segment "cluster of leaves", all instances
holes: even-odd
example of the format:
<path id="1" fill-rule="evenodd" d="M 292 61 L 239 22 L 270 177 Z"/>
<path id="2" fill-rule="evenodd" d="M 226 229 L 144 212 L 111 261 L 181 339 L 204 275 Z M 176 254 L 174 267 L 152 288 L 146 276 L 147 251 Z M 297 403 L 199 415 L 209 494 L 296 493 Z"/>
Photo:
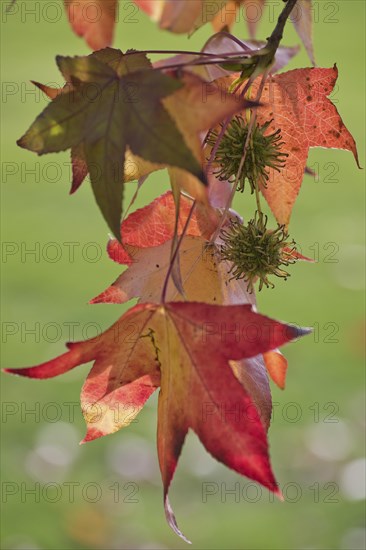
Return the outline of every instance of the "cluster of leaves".
<path id="1" fill-rule="evenodd" d="M 310 146 L 334 147 L 351 151 L 357 160 L 356 144 L 329 98 L 337 78 L 337 68 L 307 68 L 276 74 L 296 52 L 296 48 L 279 47 L 283 27 L 297 0 L 288 0 L 272 37 L 263 45 L 240 41 L 219 26 L 219 13 L 210 18 L 218 31 L 200 52 L 182 53 L 153 64 L 145 52 L 109 49 L 117 6 L 116 0 L 99 0 L 102 15 L 96 23 L 87 23 L 81 16 L 83 3 L 65 0 L 74 29 L 95 48 L 103 48 L 85 57 L 57 57 L 57 64 L 66 82 L 60 90 L 36 83 L 52 100 L 17 144 L 39 154 L 70 150 L 73 174 L 72 193 L 78 189 L 88 174 L 98 206 L 114 235 L 107 248 L 111 260 L 128 267 L 114 283 L 90 302 L 122 304 L 136 297 L 140 301 L 97 339 L 68 344 L 68 352 L 39 366 L 6 371 L 33 378 L 50 378 L 64 373 L 81 364 L 95 362 L 82 389 L 82 409 L 88 427 L 84 442 L 115 432 L 132 421 L 155 390 L 160 387 L 158 410 L 158 456 L 163 481 L 166 518 L 174 531 L 182 537 L 168 499 L 168 491 L 188 429 L 192 429 L 212 456 L 236 471 L 255 480 L 280 496 L 269 458 L 267 435 L 272 407 L 267 374 L 283 389 L 288 364 L 277 348 L 308 332 L 258 314 L 253 289 L 257 280 L 269 287 L 268 275 L 289 276 L 281 267 L 304 259 L 287 239 L 291 213 L 302 183 Z M 135 0 L 163 28 L 176 32 L 191 32 L 203 24 L 202 9 L 205 0 Z M 137 179 L 139 189 L 149 174 L 167 167 L 172 189 L 121 222 L 124 184 Z M 257 214 L 247 225 L 230 207 L 235 189 L 247 178 L 257 201 Z M 305 14 L 300 23 L 292 17 L 312 59 L 310 32 L 310 0 L 298 1 Z M 279 226 L 271 231 L 260 209 L 260 194 L 265 197 Z M 233 403 L 240 408 L 240 416 L 222 415 L 222 411 Z"/>

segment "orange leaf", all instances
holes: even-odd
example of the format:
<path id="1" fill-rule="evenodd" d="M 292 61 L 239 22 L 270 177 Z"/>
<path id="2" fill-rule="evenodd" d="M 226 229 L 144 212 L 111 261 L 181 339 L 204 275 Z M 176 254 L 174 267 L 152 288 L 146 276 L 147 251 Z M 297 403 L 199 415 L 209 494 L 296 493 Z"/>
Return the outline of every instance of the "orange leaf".
<path id="1" fill-rule="evenodd" d="M 286 161 L 285 167 L 278 172 L 270 168 L 267 188 L 261 189 L 273 213 L 280 224 L 289 224 L 291 213 L 302 183 L 309 151 L 313 147 L 334 148 L 347 150 L 352 152 L 358 165 L 358 155 L 355 141 L 343 122 L 335 106 L 328 98 L 332 92 L 338 76 L 338 71 L 335 65 L 332 69 L 316 68 L 298 69 L 270 77 L 267 81 L 261 98 L 262 106 L 257 109 L 258 122 L 262 124 L 272 119 L 268 134 L 280 128 L 284 144 L 281 150 L 289 155 Z M 258 78 L 253 87 L 253 97 L 255 97 L 259 82 Z"/>

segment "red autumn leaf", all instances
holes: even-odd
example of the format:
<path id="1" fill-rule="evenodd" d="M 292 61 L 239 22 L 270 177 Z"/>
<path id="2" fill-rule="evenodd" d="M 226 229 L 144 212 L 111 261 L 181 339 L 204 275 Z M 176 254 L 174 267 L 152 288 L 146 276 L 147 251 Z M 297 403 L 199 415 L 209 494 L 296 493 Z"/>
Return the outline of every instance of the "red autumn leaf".
<path id="1" fill-rule="evenodd" d="M 263 124 L 272 119 L 268 134 L 280 128 L 284 144 L 281 150 L 289 155 L 283 168 L 279 171 L 269 169 L 269 180 L 266 188 L 261 189 L 273 213 L 280 224 L 289 224 L 291 212 L 301 187 L 310 148 L 317 147 L 344 149 L 352 152 L 358 165 L 358 157 L 356 144 L 352 136 L 344 124 L 334 104 L 328 98 L 332 92 L 338 76 L 338 70 L 335 66 L 329 69 L 319 68 L 298 69 L 268 78 L 261 99 L 262 106 L 257 111 L 258 123 Z M 259 78 L 253 86 L 253 98 L 256 95 L 259 83 Z"/>
<path id="2" fill-rule="evenodd" d="M 177 526 L 167 495 L 187 432 L 192 428 L 205 447 L 215 458 L 234 470 L 262 484 L 273 492 L 280 494 L 270 465 L 266 432 L 258 410 L 250 395 L 234 373 L 229 362 L 253 357 L 276 348 L 308 332 L 270 319 L 255 312 L 250 305 L 228 306 L 223 307 L 200 303 L 174 303 L 137 305 L 121 317 L 111 328 L 95 339 L 68 345 L 69 351 L 53 360 L 35 367 L 20 369 L 6 369 L 11 373 L 34 378 L 47 378 L 59 375 L 81 364 L 93 361 L 94 365 L 84 385 L 81 398 L 83 411 L 88 427 L 84 442 L 113 432 L 131 423 L 155 389 L 160 386 L 158 410 L 158 454 L 164 489 L 164 500 L 167 520 L 175 532 L 184 538 Z M 234 404 L 239 414 L 230 414 Z"/>
<path id="3" fill-rule="evenodd" d="M 255 304 L 255 295 L 247 292 L 246 285 L 242 282 L 231 280 L 228 274 L 229 266 L 216 262 L 214 251 L 202 257 L 205 243 L 201 237 L 185 237 L 180 247 L 180 266 L 185 296 L 191 301 L 198 299 L 213 304 Z M 171 240 L 159 246 L 147 248 L 136 249 L 133 257 L 134 263 L 107 289 L 90 302 L 94 304 L 102 303 L 119 304 L 124 303 L 133 298 L 139 298 L 139 303 L 150 301 L 158 303 L 161 298 L 161 290 L 170 261 Z M 250 394 L 259 409 L 264 426 L 267 430 L 270 423 L 272 408 L 271 394 L 267 374 L 267 367 L 261 354 L 256 357 L 231 364 L 236 376 Z M 167 299 L 178 301 L 183 299 L 173 283 L 169 281 L 167 288 Z"/>
<path id="4" fill-rule="evenodd" d="M 121 224 L 121 237 L 123 245 L 139 248 L 145 248 L 156 247 L 173 238 L 175 223 L 175 205 L 172 192 L 167 192 L 145 207 L 134 212 Z M 217 226 L 218 219 L 214 209 L 208 209 L 198 204 L 190 222 L 186 235 L 191 236 L 201 236 L 209 238 Z M 120 264 L 131 265 L 132 259 L 121 244 L 115 239 L 111 239 L 108 244 L 108 253 L 112 260 Z M 178 235 L 181 234 L 192 206 L 192 199 L 181 195 L 178 223 Z"/>
<path id="5" fill-rule="evenodd" d="M 95 0 L 91 2 L 88 0 L 64 0 L 65 6 L 69 21 L 75 33 L 84 38 L 88 45 L 94 50 L 98 50 L 106 47 L 112 45 L 116 17 L 117 5 L 117 0 Z"/>

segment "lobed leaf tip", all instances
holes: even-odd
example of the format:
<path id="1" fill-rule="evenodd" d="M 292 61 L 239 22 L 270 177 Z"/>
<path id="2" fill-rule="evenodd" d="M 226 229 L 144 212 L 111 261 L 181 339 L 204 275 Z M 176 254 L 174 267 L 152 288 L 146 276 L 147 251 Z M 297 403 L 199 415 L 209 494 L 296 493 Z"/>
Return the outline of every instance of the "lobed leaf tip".
<path id="1" fill-rule="evenodd" d="M 28 369 L 19 368 L 15 369 L 11 368 L 5 368 L 1 369 L 3 373 L 9 374 L 21 376 L 27 376 L 23 371 L 27 370 Z"/>
<path id="2" fill-rule="evenodd" d="M 274 493 L 281 502 L 285 502 L 285 499 L 283 494 L 281 490 L 279 489 L 281 488 L 277 488 L 274 492 Z"/>
<path id="3" fill-rule="evenodd" d="M 61 63 L 64 58 L 65 60 L 65 56 L 57 55 L 56 55 L 55 59 L 56 63 L 60 69 L 60 63 Z"/>
<path id="4" fill-rule="evenodd" d="M 291 340 L 297 340 L 297 339 L 310 334 L 313 332 L 313 328 L 309 327 L 302 327 L 294 325 L 287 325 L 291 335 Z"/>
<path id="5" fill-rule="evenodd" d="M 300 337 L 308 335 L 312 333 L 314 329 L 310 327 L 297 327 L 296 329 L 298 337 Z"/>
<path id="6" fill-rule="evenodd" d="M 187 538 L 185 536 L 179 528 L 173 511 L 170 504 L 168 496 L 166 496 L 164 502 L 164 507 L 166 518 L 167 521 L 172 530 L 183 540 L 188 544 L 192 544 L 192 542 Z"/>
<path id="7" fill-rule="evenodd" d="M 16 144 L 20 147 L 26 149 L 27 147 L 26 142 L 25 135 L 24 135 L 16 141 Z"/>
<path id="8" fill-rule="evenodd" d="M 96 439 L 96 438 L 101 436 L 102 435 L 99 431 L 96 435 L 96 432 L 88 427 L 86 433 L 84 437 L 79 443 L 80 446 L 84 445 Z"/>
<path id="9" fill-rule="evenodd" d="M 42 376 L 38 376 L 35 371 L 32 370 L 32 367 L 28 368 L 14 368 L 16 369 L 10 368 L 6 368 L 2 369 L 3 372 L 7 374 L 29 378 L 38 379 L 42 379 L 43 377 Z"/>

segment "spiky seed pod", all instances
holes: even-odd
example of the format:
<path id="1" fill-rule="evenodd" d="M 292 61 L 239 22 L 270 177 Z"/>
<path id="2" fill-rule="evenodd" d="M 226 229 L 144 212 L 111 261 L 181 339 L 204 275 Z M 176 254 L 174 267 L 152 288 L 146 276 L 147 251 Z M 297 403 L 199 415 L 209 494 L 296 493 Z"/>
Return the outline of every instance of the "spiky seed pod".
<path id="1" fill-rule="evenodd" d="M 281 151 L 283 144 L 280 128 L 271 134 L 265 135 L 272 119 L 263 125 L 255 125 L 252 131 L 244 163 L 239 177 L 237 190 L 243 192 L 248 179 L 252 194 L 257 184 L 266 187 L 269 179 L 268 169 L 272 168 L 278 171 L 284 167 L 288 154 Z M 234 182 L 239 170 L 244 148 L 248 134 L 248 123 L 239 115 L 233 118 L 220 142 L 216 153 L 214 162 L 217 167 L 214 173 L 220 180 Z M 214 146 L 218 138 L 218 133 L 212 130 L 207 139 L 210 145 Z"/>
<path id="2" fill-rule="evenodd" d="M 281 268 L 297 262 L 293 255 L 295 242 L 288 242 L 289 236 L 284 225 L 279 225 L 275 230 L 267 229 L 268 217 L 260 213 L 256 212 L 255 218 L 249 221 L 246 226 L 237 221 L 232 221 L 227 229 L 222 230 L 221 235 L 223 243 L 221 250 L 221 259 L 232 262 L 232 266 L 229 271 L 232 275 L 232 279 L 242 279 L 247 282 L 247 290 L 253 292 L 255 282 L 259 279 L 259 291 L 265 286 L 274 288 L 274 284 L 268 280 L 268 276 L 272 275 L 286 279 L 290 274 Z"/>

